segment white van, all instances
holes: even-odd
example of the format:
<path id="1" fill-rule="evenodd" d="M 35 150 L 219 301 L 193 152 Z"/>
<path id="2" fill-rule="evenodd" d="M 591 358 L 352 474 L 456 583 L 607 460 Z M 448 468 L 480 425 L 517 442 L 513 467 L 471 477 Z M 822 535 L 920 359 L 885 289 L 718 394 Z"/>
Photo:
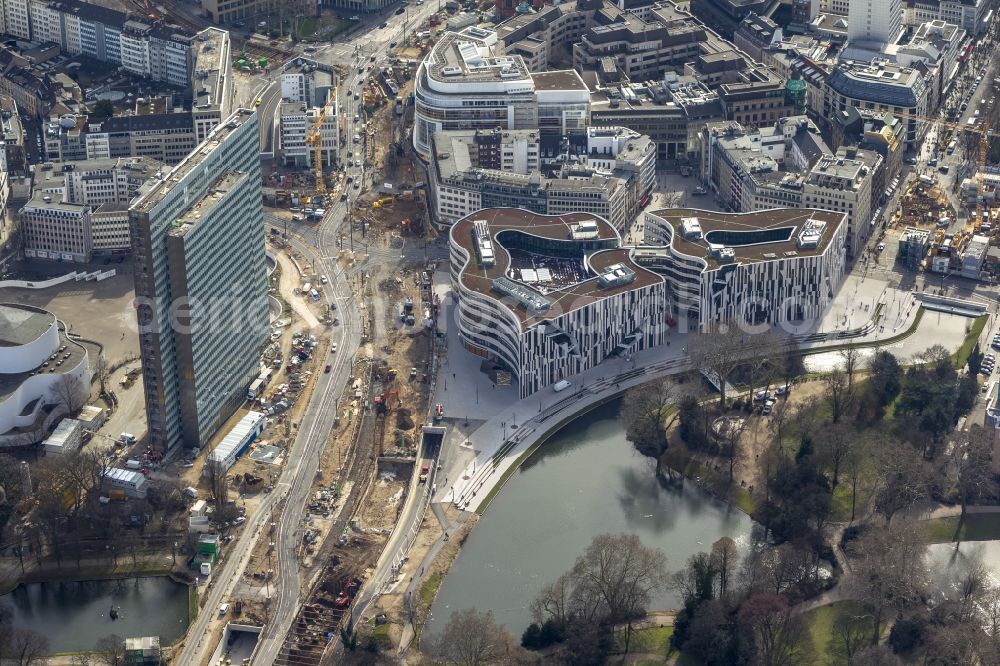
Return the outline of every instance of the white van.
<path id="1" fill-rule="evenodd" d="M 558 392 L 563 391 L 571 386 L 571 382 L 567 380 L 561 380 L 553 385 L 553 391 Z"/>
<path id="2" fill-rule="evenodd" d="M 229 605 L 228 603 L 224 603 L 220 605 L 219 610 L 219 614 L 220 616 L 224 616 L 228 613 Z"/>

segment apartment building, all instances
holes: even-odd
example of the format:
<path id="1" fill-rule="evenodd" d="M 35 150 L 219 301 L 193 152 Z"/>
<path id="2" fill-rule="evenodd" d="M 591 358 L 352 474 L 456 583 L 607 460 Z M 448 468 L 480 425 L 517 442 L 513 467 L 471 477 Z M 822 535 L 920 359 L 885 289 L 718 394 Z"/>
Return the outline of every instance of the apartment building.
<path id="1" fill-rule="evenodd" d="M 906 124 L 905 145 L 906 150 L 918 148 L 928 128 L 927 123 L 919 119 L 929 114 L 929 86 L 923 72 L 919 69 L 892 63 L 885 59 L 876 59 L 869 63 L 849 61 L 841 62 L 826 78 L 826 89 L 821 117 L 828 118 L 850 106 L 893 113 L 904 119 Z"/>
<path id="2" fill-rule="evenodd" d="M 116 116 L 92 124 L 86 116 L 66 116 L 50 121 L 46 127 L 44 136 L 47 160 L 54 163 L 127 157 L 146 157 L 171 166 L 178 164 L 198 145 L 194 116 L 190 111 L 169 112 Z"/>
<path id="3" fill-rule="evenodd" d="M 204 142 L 170 172 L 168 178 L 144 189 L 129 208 L 135 264 L 135 284 L 148 429 L 152 445 L 160 449 L 204 446 L 245 398 L 247 385 L 259 374 L 259 351 L 268 336 L 267 292 L 257 113 L 242 108 L 216 127 Z"/>
<path id="4" fill-rule="evenodd" d="M 36 175 L 35 195 L 18 213 L 25 256 L 87 263 L 95 256 L 127 253 L 131 247 L 128 214 L 128 206 L 145 184 L 163 177 L 163 164 L 144 158 L 83 161 L 64 165 L 57 169 L 50 164 L 43 165 Z"/>
<path id="5" fill-rule="evenodd" d="M 761 16 L 769 16 L 774 8 L 778 4 L 777 0 L 690 0 L 690 11 L 701 23 L 710 26 L 724 38 L 732 40 L 735 32 L 742 21 L 751 13 Z"/>
<path id="6" fill-rule="evenodd" d="M 594 13 L 593 26 L 584 30 L 579 41 L 573 45 L 573 63 L 576 70 L 601 68 L 606 69 L 613 63 L 618 72 L 631 80 L 638 81 L 661 77 L 664 72 L 680 70 L 684 64 L 702 54 L 703 44 L 710 39 L 710 33 L 705 26 L 672 4 L 660 4 L 651 9 L 648 21 L 621 10 L 609 2 Z"/>
<path id="7" fill-rule="evenodd" d="M 9 34 L 20 39 L 38 42 L 51 42 L 59 45 L 62 51 L 71 55 L 84 55 L 119 66 L 130 73 L 173 85 L 188 87 L 191 78 L 193 59 L 192 37 L 164 24 L 131 18 L 126 13 L 79 0 L 0 0 L 5 30 Z"/>
<path id="8" fill-rule="evenodd" d="M 899 36 L 902 29 L 903 19 L 903 0 L 850 0 L 848 11 L 848 42 L 867 44 L 878 46 L 894 44 Z"/>
<path id="9" fill-rule="evenodd" d="M 527 130 L 459 131 L 437 133 L 434 138 L 435 159 L 430 170 L 435 217 L 439 223 L 449 224 L 482 208 L 517 207 L 549 215 L 578 211 L 590 212 L 609 220 L 614 227 L 621 230 L 633 220 L 643 200 L 655 184 L 655 149 L 649 138 L 626 128 L 592 128 L 573 136 L 564 146 L 564 152 L 555 156 L 544 154 L 540 132 Z"/>
<path id="10" fill-rule="evenodd" d="M 281 71 L 279 78 L 282 99 L 286 101 L 304 104 L 310 107 L 319 107 L 327 103 L 331 93 L 335 93 L 335 86 L 336 78 L 335 73 L 331 67 L 305 58 L 297 58 L 286 65 Z"/>
<path id="11" fill-rule="evenodd" d="M 303 103 L 282 102 L 279 107 L 279 121 L 281 158 L 285 166 L 314 167 L 315 147 L 307 144 L 307 139 L 323 112 L 321 107 L 309 107 Z M 330 97 L 330 103 L 326 108 L 326 114 L 319 128 L 319 135 L 321 147 L 321 158 L 324 166 L 334 165 L 337 161 L 339 138 L 339 127 L 336 94 Z"/>
<path id="12" fill-rule="evenodd" d="M 818 128 L 805 115 L 783 119 L 771 126 L 751 130 L 731 121 L 706 125 L 700 137 L 700 176 L 732 210 L 744 212 L 775 208 L 799 208 L 802 202 L 801 192 L 804 176 L 822 156 L 831 152 L 821 138 Z"/>
<path id="13" fill-rule="evenodd" d="M 668 299 L 666 314 L 688 330 L 710 332 L 721 322 L 739 321 L 751 326 L 783 326 L 809 330 L 820 320 L 843 282 L 846 266 L 844 247 L 847 226 L 843 213 L 812 209 L 774 209 L 748 213 L 731 214 L 692 209 L 669 209 L 644 214 L 644 245 L 633 250 L 632 258 L 637 265 L 662 274 L 666 280 Z"/>
<path id="14" fill-rule="evenodd" d="M 228 31 L 210 27 L 198 33 L 194 39 L 194 63 L 191 83 L 192 93 L 192 118 L 194 123 L 196 144 L 203 142 L 213 128 L 219 124 L 223 118 L 228 118 L 233 110 L 235 91 L 232 67 L 233 55 Z"/>
<path id="15" fill-rule="evenodd" d="M 976 36 L 981 35 L 987 31 L 994 12 L 994 3 L 989 0 L 908 0 L 905 4 L 904 21 L 907 26 L 917 26 L 926 22 L 938 20 L 961 27 L 969 34 Z"/>
<path id="16" fill-rule="evenodd" d="M 684 163 L 697 159 L 697 136 L 706 123 L 720 121 L 724 118 L 719 96 L 693 76 L 667 73 L 661 81 L 596 84 L 593 89 L 590 108 L 590 125 L 595 126 L 627 127 L 650 137 L 656 148 L 657 158 L 661 164 Z"/>
<path id="17" fill-rule="evenodd" d="M 457 300 L 457 325 L 464 349 L 510 372 L 522 398 L 599 364 L 607 358 L 643 350 L 664 343 L 667 330 L 665 312 L 667 296 L 663 277 L 634 263 L 612 223 L 590 212 L 549 216 L 514 208 L 483 209 L 457 222 L 449 231 L 451 277 Z"/>
<path id="18" fill-rule="evenodd" d="M 844 213 L 847 225 L 845 241 L 848 257 L 854 258 L 859 256 L 875 225 L 875 215 L 881 194 L 873 186 L 877 172 L 882 166 L 882 157 L 876 153 L 843 146 L 836 154 L 822 157 L 805 178 L 802 188 L 802 206 L 808 208 L 820 208 Z"/>
<path id="19" fill-rule="evenodd" d="M 765 16 L 759 16 L 752 13 L 742 20 L 734 35 L 734 45 L 755 61 L 762 62 L 763 58 L 763 52 L 782 40 L 783 36 L 781 28 L 771 19 Z"/>

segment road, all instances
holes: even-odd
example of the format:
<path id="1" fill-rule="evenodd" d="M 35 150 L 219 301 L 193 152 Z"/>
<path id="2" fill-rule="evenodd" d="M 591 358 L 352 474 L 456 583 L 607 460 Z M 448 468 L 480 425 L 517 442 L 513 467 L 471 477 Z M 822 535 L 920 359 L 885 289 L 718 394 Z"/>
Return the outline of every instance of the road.
<path id="1" fill-rule="evenodd" d="M 329 205 L 325 219 L 317 225 L 292 225 L 296 235 L 317 252 L 299 246 L 309 257 L 315 271 L 330 277 L 344 326 L 341 346 L 323 396 L 337 395 L 342 391 L 356 351 L 361 330 L 358 309 L 349 303 L 345 276 L 336 264 L 341 239 L 350 235 L 349 211 L 354 198 L 364 190 L 370 170 L 364 155 L 367 138 L 360 126 L 366 120 L 354 95 L 369 72 L 368 65 L 375 71 L 388 61 L 388 49 L 374 53 L 363 45 L 373 42 L 380 43 L 388 35 L 404 33 L 406 16 L 393 15 L 386 26 L 363 36 L 322 47 L 309 56 L 321 62 L 352 62 L 346 78 L 338 87 L 339 107 L 348 120 L 347 146 L 341 154 L 342 179 L 333 185 L 334 202 Z M 271 609 L 271 616 L 264 631 L 254 664 L 269 665 L 275 662 L 298 608 L 301 585 L 298 557 L 299 526 L 323 445 L 333 426 L 335 410 L 329 408 L 330 400 L 311 401 L 301 425 L 296 443 L 304 439 L 310 442 L 294 476 L 296 481 L 278 523 L 276 539 L 276 597 Z M 393 250 L 385 259 L 399 261 L 402 257 Z M 259 108 L 265 109 L 271 98 L 266 93 Z M 349 194 L 345 201 L 339 200 L 341 191 Z M 356 144 L 352 139 L 354 134 L 360 134 L 360 142 Z M 329 388 L 335 384 L 339 389 L 330 395 Z M 423 16 L 433 11 L 425 6 Z M 297 238 L 291 239 L 298 246 Z M 364 67 L 365 74 L 358 73 Z"/>

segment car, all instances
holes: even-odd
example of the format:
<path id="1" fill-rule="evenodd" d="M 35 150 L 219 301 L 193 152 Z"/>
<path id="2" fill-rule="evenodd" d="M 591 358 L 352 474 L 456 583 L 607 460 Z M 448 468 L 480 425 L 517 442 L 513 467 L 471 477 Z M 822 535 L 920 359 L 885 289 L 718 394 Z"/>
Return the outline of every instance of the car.
<path id="1" fill-rule="evenodd" d="M 444 412 L 444 408 L 442 403 L 437 403 L 435 407 L 435 413 L 434 415 L 436 420 L 443 418 Z"/>
<path id="2" fill-rule="evenodd" d="M 228 603 L 224 603 L 220 605 L 219 610 L 219 615 L 221 616 L 225 616 L 228 612 L 229 608 L 229 604 Z"/>
<path id="3" fill-rule="evenodd" d="M 914 157 L 909 157 L 906 159 L 906 163 L 910 165 L 916 165 L 918 160 Z"/>
<path id="4" fill-rule="evenodd" d="M 791 386 L 787 385 L 777 386 L 775 393 L 776 395 L 780 396 L 789 394 L 791 390 Z"/>
<path id="5" fill-rule="evenodd" d="M 255 108 L 256 107 L 261 105 L 260 104 L 262 103 L 262 98 L 257 98 L 254 103 Z"/>
<path id="6" fill-rule="evenodd" d="M 397 15 L 401 15 L 405 12 L 405 8 L 401 7 L 395 11 L 396 16 Z"/>
<path id="7" fill-rule="evenodd" d="M 353 177 L 352 175 L 348 175 L 346 179 L 346 182 L 349 183 L 353 182 Z"/>
<path id="8" fill-rule="evenodd" d="M 328 284 L 328 279 L 326 275 L 322 275 L 321 274 L 320 279 L 321 284 L 325 285 Z"/>
<path id="9" fill-rule="evenodd" d="M 359 181 L 355 181 L 354 184 L 354 189 L 360 189 L 361 185 Z"/>
<path id="10" fill-rule="evenodd" d="M 379 28 L 383 29 L 387 27 L 388 26 L 387 22 L 384 22 L 379 25 Z"/>
<path id="11" fill-rule="evenodd" d="M 884 242 L 879 242 L 876 247 L 879 252 L 884 251 L 886 246 Z"/>
<path id="12" fill-rule="evenodd" d="M 331 346 L 331 353 L 336 353 L 338 345 L 335 341 Z"/>
<path id="13" fill-rule="evenodd" d="M 981 392 L 985 394 L 989 391 L 989 385 L 988 383 L 984 383 L 981 388 Z"/>
<path id="14" fill-rule="evenodd" d="M 398 42 L 394 41 L 393 41 L 389 43 L 389 48 L 394 48 L 397 46 Z"/>
<path id="15" fill-rule="evenodd" d="M 702 186 L 698 186 L 693 189 L 693 194 L 698 196 L 707 194 L 707 190 Z"/>
<path id="16" fill-rule="evenodd" d="M 770 397 L 770 392 L 766 389 L 762 389 L 755 392 L 754 397 L 754 401 L 767 401 Z"/>
<path id="17" fill-rule="evenodd" d="M 332 365 L 330 364 L 326 364 L 325 367 L 324 372 L 325 374 L 329 374 L 332 368 Z"/>
<path id="18" fill-rule="evenodd" d="M 930 166 L 937 166 L 938 162 L 937 158 L 932 158 L 927 161 L 927 165 Z"/>
<path id="19" fill-rule="evenodd" d="M 331 310 L 336 311 L 338 308 L 337 304 L 335 303 L 331 303 L 330 306 Z"/>

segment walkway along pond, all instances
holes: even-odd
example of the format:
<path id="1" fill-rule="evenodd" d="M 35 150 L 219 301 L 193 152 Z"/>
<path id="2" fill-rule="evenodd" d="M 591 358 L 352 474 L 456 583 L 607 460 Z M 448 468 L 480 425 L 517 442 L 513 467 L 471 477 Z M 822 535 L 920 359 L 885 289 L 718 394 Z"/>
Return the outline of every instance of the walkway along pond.
<path id="1" fill-rule="evenodd" d="M 492 610 L 497 620 L 518 636 L 531 621 L 529 606 L 539 590 L 569 569 L 594 536 L 602 533 L 635 532 L 645 544 L 665 551 L 670 570 L 682 568 L 692 553 L 709 550 L 713 542 L 722 536 L 730 536 L 742 546 L 748 542 L 753 523 L 748 516 L 711 496 L 691 480 L 675 487 L 664 487 L 656 478 L 654 460 L 640 455 L 626 439 L 623 425 L 617 418 L 620 398 L 584 415 L 555 434 L 510 477 L 474 529 L 442 584 L 425 631 L 433 633 L 441 630 L 453 611 L 473 607 L 481 611 Z M 679 608 L 682 602 L 674 592 L 666 591 L 653 600 L 653 609 Z"/>
<path id="2" fill-rule="evenodd" d="M 60 581 L 23 584 L 8 594 L 0 596 L 0 602 L 13 610 L 13 626 L 37 631 L 48 638 L 50 653 L 92 650 L 99 638 L 111 634 L 127 637 L 159 635 L 164 647 L 179 639 L 188 628 L 188 587 L 165 576 L 154 576 L 97 581 Z M 108 615 L 112 605 L 119 611 L 118 620 L 112 620 Z"/>

